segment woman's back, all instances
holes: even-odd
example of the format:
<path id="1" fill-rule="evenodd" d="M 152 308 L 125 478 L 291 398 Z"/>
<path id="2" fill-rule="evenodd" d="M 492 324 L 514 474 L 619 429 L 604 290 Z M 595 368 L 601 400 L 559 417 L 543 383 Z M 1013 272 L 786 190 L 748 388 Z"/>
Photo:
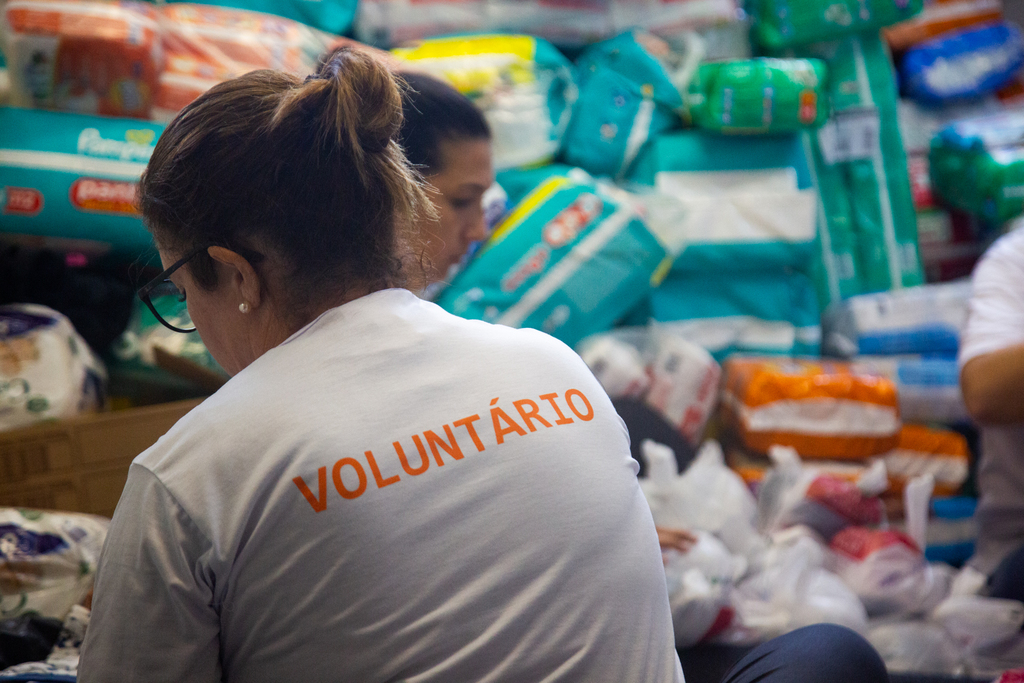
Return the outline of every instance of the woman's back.
<path id="1" fill-rule="evenodd" d="M 109 661 L 121 680 L 135 679 L 123 666 L 125 651 L 148 680 L 215 680 L 222 664 L 228 681 L 555 681 L 681 681 L 654 527 L 638 486 L 625 430 L 599 385 L 575 353 L 543 334 L 458 319 L 402 290 L 383 290 L 334 309 L 253 363 L 137 460 L 121 506 L 136 509 L 136 516 L 119 515 L 110 533 L 117 556 L 106 555 L 97 590 L 102 592 L 112 565 L 136 567 L 136 574 L 117 577 L 126 600 L 99 603 L 96 616 L 104 629 L 89 640 L 82 681 L 109 677 L 90 667 Z M 165 599 L 149 601 L 145 614 L 124 614 L 125 607 L 159 594 L 155 584 L 173 586 Z"/>

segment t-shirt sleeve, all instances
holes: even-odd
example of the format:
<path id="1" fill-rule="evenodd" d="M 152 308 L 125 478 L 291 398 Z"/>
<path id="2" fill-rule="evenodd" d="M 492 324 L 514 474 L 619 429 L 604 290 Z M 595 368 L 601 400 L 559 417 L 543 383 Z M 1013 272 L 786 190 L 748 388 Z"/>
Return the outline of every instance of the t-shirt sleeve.
<path id="1" fill-rule="evenodd" d="M 80 683 L 187 681 L 200 682 L 220 682 L 219 643 L 219 616 L 213 604 L 213 578 L 204 561 L 210 552 L 210 542 L 157 477 L 142 465 L 132 465 L 126 485 L 109 530 L 98 568 L 91 619 L 83 647 L 78 676 Z"/>
<path id="2" fill-rule="evenodd" d="M 1015 345 L 1024 343 L 1024 230 L 1019 234 L 1011 233 L 995 244 L 978 265 L 973 276 L 973 289 L 967 325 L 961 337 L 959 361 L 961 367 L 974 358 Z"/>

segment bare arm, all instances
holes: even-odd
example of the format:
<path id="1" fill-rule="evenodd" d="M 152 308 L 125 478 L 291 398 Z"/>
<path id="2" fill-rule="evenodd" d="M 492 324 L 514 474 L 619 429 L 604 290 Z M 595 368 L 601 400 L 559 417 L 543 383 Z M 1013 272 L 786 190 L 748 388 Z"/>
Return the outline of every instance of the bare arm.
<path id="1" fill-rule="evenodd" d="M 965 364 L 961 371 L 960 380 L 965 403 L 971 415 L 978 423 L 997 425 L 1024 422 L 1024 344 L 1018 344 L 973 358 Z"/>

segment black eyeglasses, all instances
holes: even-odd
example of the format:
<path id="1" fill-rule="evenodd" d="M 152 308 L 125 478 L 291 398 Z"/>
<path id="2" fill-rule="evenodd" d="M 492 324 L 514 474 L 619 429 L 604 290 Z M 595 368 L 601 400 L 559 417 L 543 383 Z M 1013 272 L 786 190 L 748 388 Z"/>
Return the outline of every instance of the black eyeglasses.
<path id="1" fill-rule="evenodd" d="M 169 278 L 177 270 L 198 254 L 206 251 L 210 245 L 204 245 L 189 252 L 151 281 L 138 290 L 138 296 L 146 305 L 160 323 L 173 331 L 181 333 L 190 333 L 196 331 L 189 316 L 187 306 L 183 305 L 185 301 L 185 296 Z M 167 318 L 171 319 L 175 324 L 170 323 Z"/>

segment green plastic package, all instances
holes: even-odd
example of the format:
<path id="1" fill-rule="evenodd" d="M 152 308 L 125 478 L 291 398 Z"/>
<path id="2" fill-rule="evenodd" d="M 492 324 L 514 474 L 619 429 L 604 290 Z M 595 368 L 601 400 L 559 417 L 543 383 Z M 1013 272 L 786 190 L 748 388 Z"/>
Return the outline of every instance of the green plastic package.
<path id="1" fill-rule="evenodd" d="M 825 87 L 827 70 L 823 61 L 815 59 L 760 59 L 708 63 L 701 65 L 690 85 L 686 99 L 687 107 L 694 124 L 702 128 L 728 133 L 782 133 L 817 127 L 825 123 L 829 113 Z"/>
<path id="2" fill-rule="evenodd" d="M 949 205 L 993 221 L 1006 221 L 1024 212 L 1024 112 L 1014 111 L 1008 113 L 963 120 L 945 128 L 933 138 L 929 156 L 930 173 L 933 191 Z"/>
<path id="3" fill-rule="evenodd" d="M 756 42 L 769 51 L 816 42 L 831 40 L 879 29 L 908 19 L 922 10 L 924 0 L 750 0 L 747 6 L 754 18 L 753 38 Z"/>
<path id="4" fill-rule="evenodd" d="M 847 238 L 840 218 L 844 201 L 839 195 L 844 193 L 856 242 L 856 260 L 860 283 L 864 292 L 883 291 L 922 284 L 924 279 L 918 250 L 916 219 L 905 152 L 897 119 L 897 89 L 892 63 L 884 43 L 878 35 L 863 35 L 809 49 L 814 56 L 826 59 L 829 67 L 829 94 L 834 117 L 816 133 L 816 168 L 830 230 L 833 253 L 841 253 Z M 829 299 L 854 293 L 852 281 L 844 287 L 830 287 Z"/>

